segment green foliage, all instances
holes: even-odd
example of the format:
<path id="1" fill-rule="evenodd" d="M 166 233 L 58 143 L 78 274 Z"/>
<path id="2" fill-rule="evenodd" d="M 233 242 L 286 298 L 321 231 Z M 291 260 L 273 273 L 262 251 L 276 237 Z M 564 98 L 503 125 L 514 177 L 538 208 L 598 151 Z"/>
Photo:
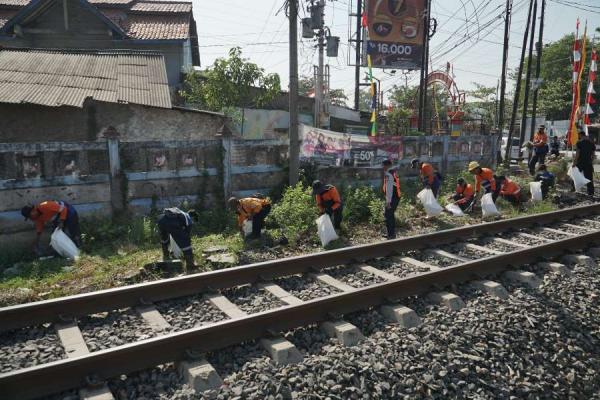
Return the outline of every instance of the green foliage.
<path id="1" fill-rule="evenodd" d="M 343 212 L 344 220 L 351 224 L 356 224 L 370 220 L 373 217 L 377 217 L 372 214 L 371 206 L 374 202 L 373 207 L 376 207 L 378 201 L 382 203 L 377 193 L 370 187 L 366 186 L 353 187 L 349 186 L 344 192 L 343 198 L 344 204 L 344 208 Z"/>
<path id="2" fill-rule="evenodd" d="M 394 108 L 392 111 L 387 113 L 387 122 L 386 126 L 390 134 L 394 135 L 398 135 L 409 136 L 413 134 L 411 130 L 410 121 L 410 116 L 412 115 L 412 111 L 408 109 L 400 108 Z"/>
<path id="3" fill-rule="evenodd" d="M 317 210 L 310 188 L 306 188 L 299 182 L 296 186 L 288 187 L 284 192 L 281 201 L 273 206 L 269 218 L 273 220 L 281 229 L 292 245 L 296 244 L 300 239 L 315 231 L 315 221 L 318 216 Z"/>
<path id="4" fill-rule="evenodd" d="M 369 212 L 369 216 L 368 220 L 369 224 L 376 226 L 381 225 L 385 222 L 384 215 L 384 210 L 385 204 L 384 200 L 378 198 L 370 201 L 368 205 Z"/>
<path id="5" fill-rule="evenodd" d="M 389 97 L 390 101 L 394 107 L 406 110 L 412 110 L 416 108 L 419 86 L 410 86 L 410 87 L 394 85 L 390 93 Z"/>
<path id="6" fill-rule="evenodd" d="M 465 104 L 464 110 L 467 116 L 467 118 L 480 119 L 488 126 L 492 126 L 496 117 L 496 102 L 495 104 L 496 87 L 487 87 L 476 82 L 472 82 L 475 87 L 475 89 L 468 92 L 469 96 L 475 100 Z"/>
<path id="7" fill-rule="evenodd" d="M 562 158 L 559 160 L 547 163 L 547 167 L 548 171 L 555 175 L 556 182 L 564 181 L 567 180 L 568 176 L 567 174 L 570 163 L 566 159 Z"/>
<path id="8" fill-rule="evenodd" d="M 229 109 L 233 107 L 260 106 L 272 100 L 280 91 L 280 77 L 276 74 L 267 74 L 264 69 L 242 57 L 241 49 L 238 47 L 230 49 L 228 58 L 218 58 L 211 67 L 200 73 L 190 73 L 186 78 L 184 89 L 180 94 L 186 102 L 200 106 L 213 111 L 220 111 Z"/>
<path id="9" fill-rule="evenodd" d="M 315 84 L 313 79 L 315 78 L 311 77 L 304 76 L 299 79 L 298 86 L 299 96 L 308 96 L 314 93 Z M 348 97 L 345 93 L 343 89 L 329 89 L 329 96 L 331 104 L 338 106 L 347 106 Z"/>

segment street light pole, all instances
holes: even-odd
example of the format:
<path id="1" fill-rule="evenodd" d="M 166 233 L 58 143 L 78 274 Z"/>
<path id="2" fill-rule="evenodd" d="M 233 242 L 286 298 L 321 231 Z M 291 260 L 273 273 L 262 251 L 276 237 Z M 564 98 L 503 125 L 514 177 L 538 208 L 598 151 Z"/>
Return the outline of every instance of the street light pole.
<path id="1" fill-rule="evenodd" d="M 289 32 L 289 56 L 290 60 L 289 71 L 289 114 L 290 118 L 289 133 L 289 183 L 292 187 L 297 184 L 299 177 L 299 150 L 298 119 L 298 62 L 297 39 L 298 0 L 289 0 L 288 4 Z"/>

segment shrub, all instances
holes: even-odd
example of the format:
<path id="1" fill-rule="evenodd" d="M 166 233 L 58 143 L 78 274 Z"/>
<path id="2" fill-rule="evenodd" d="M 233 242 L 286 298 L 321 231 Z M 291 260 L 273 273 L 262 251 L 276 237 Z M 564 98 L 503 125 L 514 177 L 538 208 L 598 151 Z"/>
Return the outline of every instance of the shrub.
<path id="1" fill-rule="evenodd" d="M 370 207 L 372 202 L 379 200 L 379 197 L 371 187 L 365 186 L 360 186 L 358 187 L 349 187 L 344 192 L 343 203 L 344 201 L 344 210 L 343 212 L 344 218 L 349 224 L 354 224 L 367 221 L 372 215 L 371 209 Z"/>
<path id="2" fill-rule="evenodd" d="M 372 225 L 381 225 L 385 222 L 384 213 L 385 202 L 381 199 L 374 199 L 370 201 L 368 206 L 369 212 L 368 222 Z"/>
<path id="3" fill-rule="evenodd" d="M 318 216 L 317 210 L 310 188 L 305 188 L 300 182 L 296 186 L 288 187 L 284 192 L 281 201 L 273 206 L 270 217 L 282 230 L 283 234 L 287 237 L 291 244 L 297 243 L 300 238 L 307 235 L 311 231 L 316 232 L 315 227 L 315 220 Z"/>

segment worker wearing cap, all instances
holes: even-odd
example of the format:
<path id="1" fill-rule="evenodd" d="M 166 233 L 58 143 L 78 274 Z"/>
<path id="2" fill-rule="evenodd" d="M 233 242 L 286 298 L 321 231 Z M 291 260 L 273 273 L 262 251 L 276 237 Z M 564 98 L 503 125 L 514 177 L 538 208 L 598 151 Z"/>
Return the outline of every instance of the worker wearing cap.
<path id="1" fill-rule="evenodd" d="M 336 187 L 329 184 L 325 185 L 320 180 L 315 180 L 312 184 L 312 193 L 315 198 L 317 206 L 321 215 L 326 213 L 332 218 L 333 224 L 336 230 L 341 228 L 343 205 L 338 191 Z"/>
<path id="2" fill-rule="evenodd" d="M 193 209 L 186 213 L 177 207 L 165 208 L 157 220 L 157 224 L 160 234 L 163 257 L 163 261 L 167 261 L 170 257 L 169 246 L 171 236 L 183 253 L 184 259 L 188 270 L 195 268 L 194 258 L 191 241 L 191 231 L 194 220 L 198 221 L 198 214 Z"/>
<path id="3" fill-rule="evenodd" d="M 500 188 L 500 196 L 505 200 L 516 206 L 520 205 L 521 195 L 521 189 L 519 185 L 515 182 L 504 176 L 498 176 L 497 179 L 497 183 Z"/>
<path id="4" fill-rule="evenodd" d="M 53 220 L 53 227 L 63 230 L 73 241 L 77 247 L 81 247 L 81 235 L 78 216 L 76 209 L 68 203 L 61 201 L 44 201 L 35 206 L 30 205 L 24 206 L 21 210 L 21 214 L 24 216 L 25 220 L 29 219 L 34 222 L 37 235 L 34 244 L 34 252 L 38 255 L 40 251 L 39 242 L 45 226 L 48 221 Z"/>
<path id="5" fill-rule="evenodd" d="M 392 239 L 396 238 L 395 221 L 395 212 L 398 206 L 401 194 L 400 187 L 400 181 L 396 169 L 392 168 L 392 162 L 386 159 L 383 163 L 384 178 L 383 176 L 383 192 L 385 196 L 385 210 L 384 214 L 387 232 L 387 239 Z"/>
<path id="6" fill-rule="evenodd" d="M 537 132 L 535 134 L 533 140 L 533 155 L 529 163 L 529 170 L 531 175 L 534 175 L 536 166 L 537 163 L 544 164 L 546 156 L 549 150 L 547 142 L 548 142 L 548 137 L 545 131 L 545 125 L 540 125 Z"/>
<path id="7" fill-rule="evenodd" d="M 549 192 L 551 188 L 555 186 L 555 175 L 548 171 L 545 164 L 541 164 L 538 168 L 538 172 L 533 180 L 536 182 L 541 182 L 541 187 L 542 195 L 543 199 L 546 199 Z"/>
<path id="8" fill-rule="evenodd" d="M 437 172 L 431 164 L 427 163 L 423 163 L 416 159 L 411 160 L 411 169 L 419 169 L 419 173 L 423 184 L 423 187 L 431 189 L 435 197 L 437 198 L 441 184 L 441 175 Z"/>
<path id="9" fill-rule="evenodd" d="M 261 231 L 263 227 L 265 218 L 271 210 L 271 201 L 267 198 L 260 198 L 257 196 L 238 199 L 232 196 L 228 201 L 229 208 L 238 214 L 238 227 L 242 235 L 244 235 L 243 227 L 246 220 L 252 221 L 252 234 L 248 236 L 248 239 L 256 239 L 261 237 Z"/>
<path id="10" fill-rule="evenodd" d="M 478 162 L 474 161 L 469 163 L 468 168 L 469 172 L 475 176 L 476 182 L 476 191 L 475 196 L 478 196 L 480 192 L 482 187 L 483 187 L 485 194 L 492 193 L 492 197 L 494 202 L 495 202 L 499 194 L 499 188 L 497 184 L 495 179 L 493 170 L 486 168 L 482 168 Z"/>
<path id="11" fill-rule="evenodd" d="M 473 186 L 462 177 L 457 180 L 457 184 L 456 189 L 454 195 L 449 198 L 452 200 L 454 200 L 455 204 L 459 206 L 463 212 L 471 208 L 475 198 Z"/>

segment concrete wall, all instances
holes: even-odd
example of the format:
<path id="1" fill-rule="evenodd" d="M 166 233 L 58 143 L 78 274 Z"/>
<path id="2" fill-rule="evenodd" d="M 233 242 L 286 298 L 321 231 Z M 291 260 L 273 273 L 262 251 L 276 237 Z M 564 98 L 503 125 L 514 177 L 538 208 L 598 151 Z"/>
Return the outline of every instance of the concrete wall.
<path id="1" fill-rule="evenodd" d="M 219 114 L 201 111 L 156 108 L 137 105 L 95 102 L 86 102 L 83 108 L 67 107 L 47 107 L 29 104 L 8 104 L 0 103 L 0 114 L 2 118 L 0 125 L 0 139 L 6 143 L 68 141 L 94 141 L 99 139 L 103 130 L 109 126 L 115 127 L 120 134 L 123 141 L 164 140 L 195 140 L 214 137 L 224 122 L 224 117 Z"/>

